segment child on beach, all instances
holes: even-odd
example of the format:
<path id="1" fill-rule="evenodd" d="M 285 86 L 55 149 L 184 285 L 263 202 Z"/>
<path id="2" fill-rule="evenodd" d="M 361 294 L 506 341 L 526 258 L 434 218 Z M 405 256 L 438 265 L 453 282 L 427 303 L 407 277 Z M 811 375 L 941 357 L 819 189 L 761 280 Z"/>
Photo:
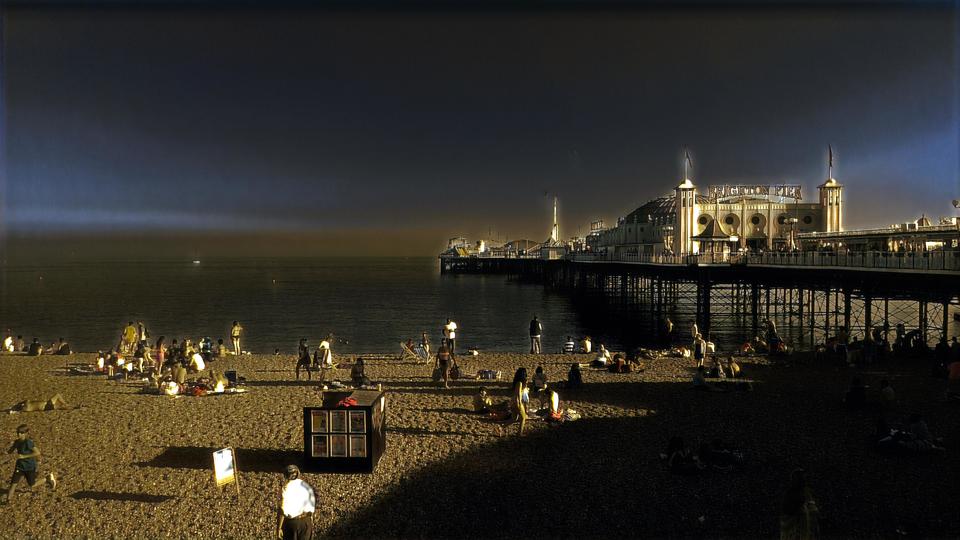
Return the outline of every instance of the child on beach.
<path id="1" fill-rule="evenodd" d="M 16 451 L 17 457 L 15 468 L 8 490 L 0 502 L 0 504 L 7 504 L 14 493 L 17 485 L 22 478 L 26 479 L 29 486 L 33 488 L 37 483 L 38 460 L 41 455 L 40 450 L 29 436 L 29 429 L 26 424 L 22 424 L 17 427 L 17 438 L 9 448 L 8 453 Z M 48 486 L 52 489 L 56 489 L 56 479 L 53 473 L 48 473 L 46 480 Z"/>

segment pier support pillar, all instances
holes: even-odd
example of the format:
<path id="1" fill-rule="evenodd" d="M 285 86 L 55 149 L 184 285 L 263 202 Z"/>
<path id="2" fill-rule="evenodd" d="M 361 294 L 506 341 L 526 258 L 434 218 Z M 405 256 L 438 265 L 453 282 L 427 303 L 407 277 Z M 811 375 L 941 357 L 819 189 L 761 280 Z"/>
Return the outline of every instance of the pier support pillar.
<path id="1" fill-rule="evenodd" d="M 949 300 L 943 302 L 942 307 L 942 322 L 941 335 L 944 340 L 948 340 L 949 328 L 949 308 L 950 304 Z"/>
<path id="2" fill-rule="evenodd" d="M 864 338 L 866 339 L 872 336 L 872 328 L 873 324 L 872 319 L 872 296 L 868 293 L 864 293 Z"/>
<path id="3" fill-rule="evenodd" d="M 843 289 L 843 299 L 844 303 L 843 310 L 844 322 L 844 326 L 849 334 L 851 331 L 851 292 L 847 289 Z"/>
<path id="4" fill-rule="evenodd" d="M 759 316 L 759 287 L 757 283 L 751 283 L 751 307 L 752 329 L 752 336 L 757 336 L 759 327 L 758 314 Z"/>

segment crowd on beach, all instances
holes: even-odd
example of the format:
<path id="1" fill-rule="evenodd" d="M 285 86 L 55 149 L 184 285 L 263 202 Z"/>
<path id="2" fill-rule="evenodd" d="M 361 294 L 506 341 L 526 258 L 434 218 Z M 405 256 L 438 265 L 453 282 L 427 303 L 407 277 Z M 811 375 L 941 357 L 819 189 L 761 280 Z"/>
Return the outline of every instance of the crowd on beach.
<path id="1" fill-rule="evenodd" d="M 750 379 L 744 377 L 744 359 L 756 355 L 789 358 L 791 347 L 781 338 L 773 321 L 764 322 L 763 332 L 726 354 L 718 353 L 716 345 L 693 324 L 688 338 L 682 337 L 669 318 L 661 322 L 659 347 L 614 353 L 587 335 L 576 338 L 567 334 L 555 350 L 572 357 L 565 375 L 554 381 L 543 364 L 537 364 L 531 377 L 526 366 L 517 368 L 504 398 L 496 398 L 487 384 L 478 387 L 472 397 L 472 411 L 492 423 L 501 437 L 506 427 L 516 425 L 521 436 L 532 417 L 553 425 L 580 418 L 577 411 L 564 407 L 559 394 L 585 391 L 583 371 L 592 370 L 618 374 L 644 372 L 648 363 L 670 357 L 690 364 L 692 389 L 712 392 L 751 391 Z M 907 332 L 903 325 L 896 326 L 893 341 L 888 327 L 870 328 L 861 340 L 843 327 L 815 348 L 814 358 L 853 370 L 848 390 L 837 399 L 844 411 L 876 413 L 876 450 L 903 453 L 945 452 L 942 439 L 932 435 L 921 414 L 912 411 L 899 426 L 895 414 L 900 405 L 891 381 L 883 377 L 874 396 L 859 370 L 903 355 L 928 360 L 932 375 L 946 379 L 945 398 L 960 400 L 960 342 L 944 338 L 931 350 L 918 330 Z M 244 354 L 240 343 L 245 331 L 236 320 L 231 327 L 229 347 L 222 339 L 174 339 L 168 344 L 164 335 L 153 341 L 143 324 L 131 321 L 124 327 L 116 347 L 97 354 L 96 364 L 87 368 L 73 368 L 75 373 L 97 373 L 113 378 L 142 380 L 150 391 L 170 395 L 203 395 L 241 388 L 243 380 L 234 372 L 221 373 L 209 367 L 219 359 Z M 684 476 L 741 470 L 750 457 L 747 451 L 718 439 L 690 446 L 679 434 L 670 439 L 661 457 L 669 471 Z M 410 339 L 401 344 L 404 354 L 428 363 L 432 360 L 432 379 L 443 389 L 460 379 L 500 381 L 500 372 L 481 369 L 475 374 L 465 374 L 457 360 L 458 324 L 448 317 L 440 330 L 439 345 L 434 349 L 427 332 L 421 332 L 419 340 Z M 815 534 L 818 510 L 802 468 L 791 472 L 781 514 L 781 528 L 789 537 L 808 537 Z M 303 373 L 309 381 L 316 374 L 319 389 L 342 386 L 335 376 L 339 365 L 333 358 L 333 335 L 327 335 L 312 349 L 305 337 L 299 341 L 294 372 L 298 381 Z M 31 486 L 38 482 L 35 462 L 40 453 L 32 441 L 11 448 L 17 452 L 17 468 L 8 493 L 12 495 L 16 484 L 24 478 Z M 71 408 L 59 394 L 48 399 L 23 401 L 11 408 L 14 413 Z M 28 344 L 7 330 L 2 350 L 36 356 L 45 352 L 37 337 Z M 529 324 L 530 355 L 543 354 L 544 326 L 535 314 Z M 375 387 L 365 370 L 364 358 L 356 357 L 350 367 L 350 384 L 359 388 Z M 71 355 L 70 345 L 62 338 L 45 350 L 47 354 Z M 287 523 L 297 523 L 302 514 L 286 515 Z M 289 470 L 288 483 L 298 479 L 299 471 Z M 28 433 L 26 425 L 18 427 L 18 440 Z M 54 488 L 57 480 L 51 474 L 47 480 Z M 468 348 L 466 354 L 474 357 L 479 351 Z"/>

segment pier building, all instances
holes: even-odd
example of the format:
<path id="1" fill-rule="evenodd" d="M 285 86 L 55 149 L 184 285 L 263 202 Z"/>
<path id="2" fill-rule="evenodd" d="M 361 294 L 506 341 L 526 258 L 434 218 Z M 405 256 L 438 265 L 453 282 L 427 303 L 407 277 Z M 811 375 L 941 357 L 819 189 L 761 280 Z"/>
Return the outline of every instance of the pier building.
<path id="1" fill-rule="evenodd" d="M 690 178 L 684 178 L 671 194 L 649 201 L 619 220 L 616 226 L 588 237 L 589 249 L 594 252 L 633 255 L 692 255 L 700 253 L 725 253 L 749 251 L 775 251 L 797 249 L 797 235 L 816 232 L 837 233 L 842 231 L 843 186 L 832 177 L 818 186 L 819 201 L 811 203 L 802 202 L 801 186 L 794 184 L 734 184 L 710 185 L 702 195 Z"/>

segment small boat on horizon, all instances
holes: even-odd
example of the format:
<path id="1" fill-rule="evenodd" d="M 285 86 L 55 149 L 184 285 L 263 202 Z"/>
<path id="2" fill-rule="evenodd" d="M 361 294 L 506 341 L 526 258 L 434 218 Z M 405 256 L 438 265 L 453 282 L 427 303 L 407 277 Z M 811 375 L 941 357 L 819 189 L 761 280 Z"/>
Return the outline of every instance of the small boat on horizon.
<path id="1" fill-rule="evenodd" d="M 200 264 L 201 261 L 199 260 L 192 260 L 193 264 Z"/>

